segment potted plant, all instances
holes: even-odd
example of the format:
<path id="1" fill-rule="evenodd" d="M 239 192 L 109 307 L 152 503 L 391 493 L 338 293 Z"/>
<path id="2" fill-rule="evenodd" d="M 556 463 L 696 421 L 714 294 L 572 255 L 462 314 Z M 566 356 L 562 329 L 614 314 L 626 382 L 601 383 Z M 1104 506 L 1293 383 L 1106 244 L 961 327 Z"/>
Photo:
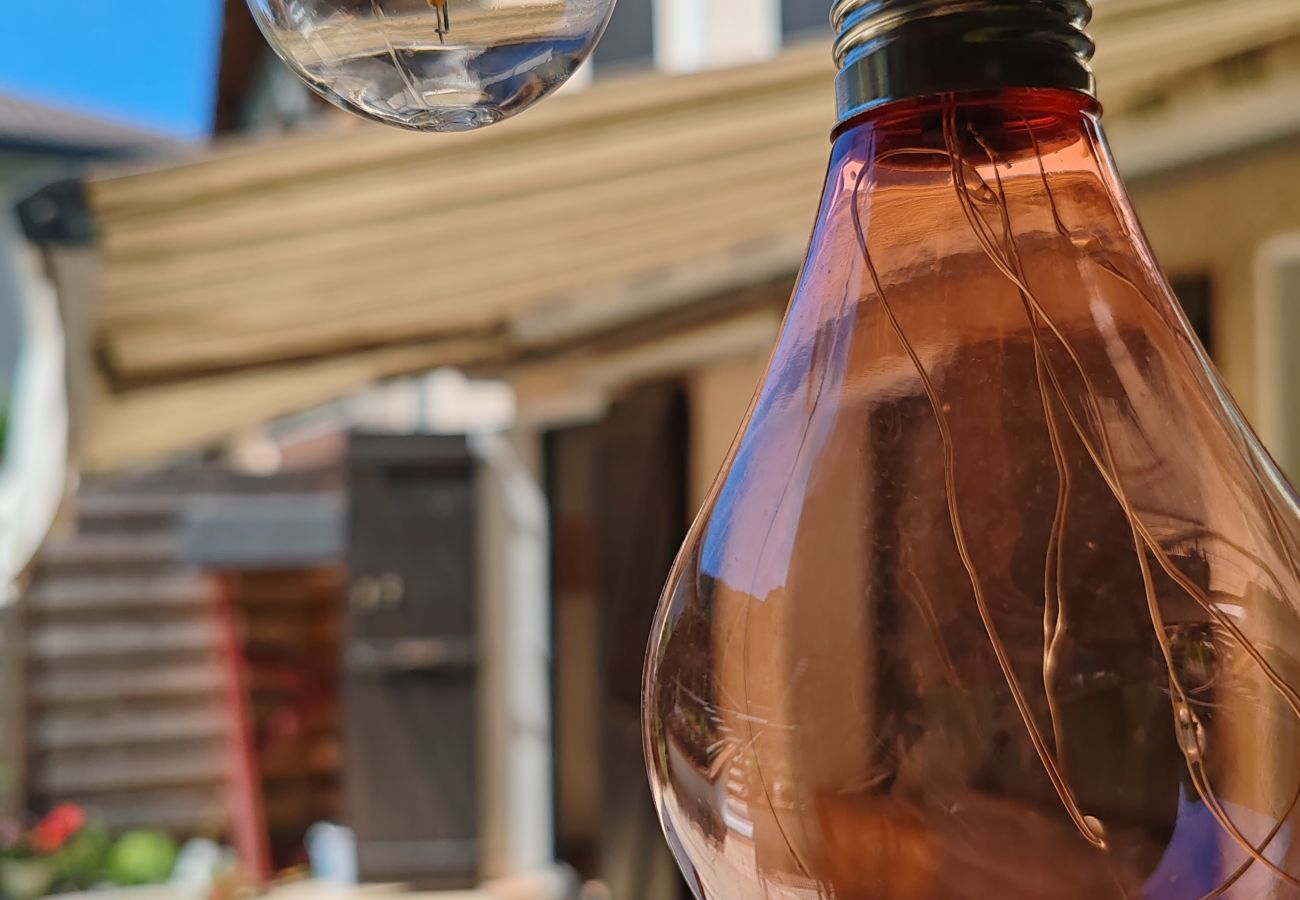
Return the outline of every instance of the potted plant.
<path id="1" fill-rule="evenodd" d="M 72 804 L 65 804 L 57 807 L 28 831 L 12 820 L 0 824 L 0 894 L 7 900 L 32 900 L 54 892 L 91 888 L 103 880 L 103 863 L 110 844 L 106 830 L 88 821 L 84 810 Z"/>

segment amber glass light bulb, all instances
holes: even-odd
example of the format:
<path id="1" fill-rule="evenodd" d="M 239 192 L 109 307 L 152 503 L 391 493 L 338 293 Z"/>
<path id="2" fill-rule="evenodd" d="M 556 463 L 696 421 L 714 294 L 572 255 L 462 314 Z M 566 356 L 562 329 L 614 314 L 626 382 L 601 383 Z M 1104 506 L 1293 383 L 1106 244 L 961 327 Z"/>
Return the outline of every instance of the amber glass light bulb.
<path id="1" fill-rule="evenodd" d="M 1174 900 L 1300 897 L 1300 516 L 1295 497 L 1231 401 L 1183 316 L 1130 208 L 1101 132 L 1098 105 L 1083 91 L 1048 88 L 958 92 L 879 104 L 840 128 L 808 258 L 768 371 L 731 455 L 672 572 L 652 637 L 645 684 L 646 753 L 657 804 L 675 853 L 698 897 L 713 900 L 816 897 L 843 900 Z"/>

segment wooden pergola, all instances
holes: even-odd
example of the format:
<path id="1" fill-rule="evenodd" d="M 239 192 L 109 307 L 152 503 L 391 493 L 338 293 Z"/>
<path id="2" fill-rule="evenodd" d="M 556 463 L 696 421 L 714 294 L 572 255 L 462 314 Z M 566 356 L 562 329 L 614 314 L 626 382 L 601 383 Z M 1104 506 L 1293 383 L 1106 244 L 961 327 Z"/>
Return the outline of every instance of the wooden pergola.
<path id="1" fill-rule="evenodd" d="M 512 373 L 523 384 L 572 380 L 573 368 L 615 358 L 635 369 L 635 346 L 656 342 L 656 356 L 708 353 L 717 341 L 770 341 L 782 295 L 799 263 L 813 216 L 833 118 L 832 71 L 825 44 L 795 49 L 764 65 L 675 77 L 648 74 L 606 82 L 556 99 L 514 121 L 479 133 L 428 138 L 369 127 L 220 144 L 197 155 L 141 170 L 103 170 L 90 179 L 87 195 L 100 237 L 95 253 L 63 292 L 89 360 L 78 455 L 87 469 L 113 469 L 210 444 L 249 426 L 326 402 L 373 381 L 448 365 Z M 1098 72 L 1120 158 L 1130 180 L 1300 131 L 1300 109 L 1275 99 L 1300 92 L 1300 6 L 1290 0 L 1098 0 Z M 1270 61 L 1247 91 L 1222 74 L 1253 61 Z M 1215 104 L 1228 121 L 1214 130 L 1198 127 L 1205 104 Z M 538 366 L 567 359 L 568 375 Z"/>

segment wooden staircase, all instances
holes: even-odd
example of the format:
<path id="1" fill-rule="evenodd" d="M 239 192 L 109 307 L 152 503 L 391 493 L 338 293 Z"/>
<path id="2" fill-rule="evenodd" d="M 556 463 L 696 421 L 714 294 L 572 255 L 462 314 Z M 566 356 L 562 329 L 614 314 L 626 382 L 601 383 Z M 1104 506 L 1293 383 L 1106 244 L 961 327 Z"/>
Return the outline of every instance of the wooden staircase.
<path id="1" fill-rule="evenodd" d="M 185 495 L 169 488 L 137 483 L 121 486 L 91 484 L 81 492 L 74 532 L 52 539 L 43 552 L 22 603 L 26 647 L 28 779 L 30 807 L 39 812 L 61 802 L 79 803 L 114 831 L 136 827 L 167 828 L 182 836 L 224 834 L 229 824 L 232 743 L 238 730 L 225 700 L 237 675 L 223 651 L 224 622 L 218 581 L 180 564 L 178 518 Z"/>

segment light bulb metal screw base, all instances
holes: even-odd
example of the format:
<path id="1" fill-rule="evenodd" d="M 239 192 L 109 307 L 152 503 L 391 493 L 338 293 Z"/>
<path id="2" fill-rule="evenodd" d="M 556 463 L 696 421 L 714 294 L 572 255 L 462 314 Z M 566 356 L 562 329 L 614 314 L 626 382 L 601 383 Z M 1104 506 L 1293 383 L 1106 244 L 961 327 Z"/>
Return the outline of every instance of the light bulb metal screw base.
<path id="1" fill-rule="evenodd" d="M 838 0 L 832 8 L 832 23 L 836 31 L 835 58 L 840 70 L 837 80 L 838 115 L 840 124 L 886 103 L 905 99 L 963 91 L 996 91 L 1020 88 L 1066 89 L 1095 96 L 1095 80 L 1089 64 L 1095 47 L 1085 30 L 1092 17 L 1088 0 Z"/>

